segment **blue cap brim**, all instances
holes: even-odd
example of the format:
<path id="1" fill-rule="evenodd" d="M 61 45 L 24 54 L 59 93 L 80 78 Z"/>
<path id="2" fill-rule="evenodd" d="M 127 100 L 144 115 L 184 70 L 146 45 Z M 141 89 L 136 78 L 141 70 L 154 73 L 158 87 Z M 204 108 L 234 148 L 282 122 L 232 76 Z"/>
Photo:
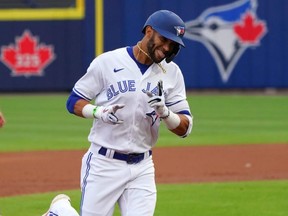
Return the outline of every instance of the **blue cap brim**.
<path id="1" fill-rule="evenodd" d="M 158 28 L 154 28 L 156 27 L 152 28 L 155 29 L 158 33 L 164 37 L 173 41 L 179 44 L 183 47 L 185 47 L 185 46 L 184 42 L 183 42 L 181 37 L 177 36 L 174 34 L 168 31 L 162 30 Z"/>

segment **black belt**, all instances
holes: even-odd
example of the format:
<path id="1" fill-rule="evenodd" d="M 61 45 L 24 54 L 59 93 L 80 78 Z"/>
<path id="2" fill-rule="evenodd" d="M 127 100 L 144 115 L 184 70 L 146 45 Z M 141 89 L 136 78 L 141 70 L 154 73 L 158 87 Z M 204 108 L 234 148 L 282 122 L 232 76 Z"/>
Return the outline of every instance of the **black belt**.
<path id="1" fill-rule="evenodd" d="M 120 153 L 115 151 L 113 157 L 113 159 L 116 159 L 120 160 L 125 161 L 129 164 L 136 164 L 140 162 L 144 159 L 145 155 L 145 153 L 132 153 L 128 154 Z M 101 147 L 98 152 L 100 154 L 104 156 L 106 156 L 107 151 L 108 149 L 104 147 Z M 152 151 L 150 149 L 149 152 L 149 156 L 152 155 Z"/>

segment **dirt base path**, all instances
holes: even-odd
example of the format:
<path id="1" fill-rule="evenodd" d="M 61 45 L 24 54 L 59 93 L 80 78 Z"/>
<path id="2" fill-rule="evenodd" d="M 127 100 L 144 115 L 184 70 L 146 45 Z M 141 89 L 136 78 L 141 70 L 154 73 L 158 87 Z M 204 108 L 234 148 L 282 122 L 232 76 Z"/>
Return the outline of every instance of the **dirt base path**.
<path id="1" fill-rule="evenodd" d="M 178 183 L 201 182 L 235 181 L 258 180 L 265 180 L 288 179 L 288 144 L 282 144 L 280 145 L 253 145 L 231 146 L 199 147 L 187 147 L 155 148 L 153 154 L 156 170 L 156 179 L 157 183 Z M 0 153 L 0 197 L 7 196 L 36 193 L 72 189 L 80 189 L 79 184 L 79 178 L 81 159 L 85 151 L 48 151 L 44 152 L 6 153 Z"/>

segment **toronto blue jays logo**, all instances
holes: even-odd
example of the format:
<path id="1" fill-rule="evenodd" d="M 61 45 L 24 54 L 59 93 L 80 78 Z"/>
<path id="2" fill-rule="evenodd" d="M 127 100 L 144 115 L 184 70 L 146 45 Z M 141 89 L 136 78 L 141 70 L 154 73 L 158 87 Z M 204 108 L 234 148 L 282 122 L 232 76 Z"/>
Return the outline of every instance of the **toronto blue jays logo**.
<path id="1" fill-rule="evenodd" d="M 182 37 L 183 36 L 185 32 L 185 28 L 181 26 L 177 26 L 173 27 L 176 29 L 176 35 Z"/>
<path id="2" fill-rule="evenodd" d="M 259 46 L 261 38 L 266 34 L 267 30 L 266 23 L 263 21 L 258 19 L 256 14 L 257 4 L 257 0 L 240 0 L 232 3 L 220 6 L 208 8 L 196 19 L 191 21 L 186 22 L 186 32 L 184 37 L 203 43 L 212 55 L 217 65 L 223 82 L 227 82 L 237 62 L 247 48 Z"/>
<path id="3" fill-rule="evenodd" d="M 153 111 L 149 113 L 146 113 L 147 116 L 150 117 L 152 122 L 151 125 L 152 127 L 154 125 L 158 118 L 158 116 L 155 111 Z"/>

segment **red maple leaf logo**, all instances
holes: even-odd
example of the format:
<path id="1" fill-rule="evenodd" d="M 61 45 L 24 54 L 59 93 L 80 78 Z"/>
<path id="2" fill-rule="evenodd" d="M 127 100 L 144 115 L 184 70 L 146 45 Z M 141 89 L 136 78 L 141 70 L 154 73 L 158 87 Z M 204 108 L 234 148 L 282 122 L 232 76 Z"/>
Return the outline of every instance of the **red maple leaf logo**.
<path id="1" fill-rule="evenodd" d="M 257 21 L 255 17 L 250 13 L 248 11 L 243 18 L 242 23 L 239 23 L 234 26 L 234 31 L 242 43 L 249 44 L 258 44 L 260 38 L 263 36 L 266 31 L 266 25 L 265 23 L 261 21 Z"/>
<path id="2" fill-rule="evenodd" d="M 49 46 L 42 44 L 38 44 L 38 37 L 33 37 L 29 31 L 24 31 L 23 35 L 15 40 L 16 45 L 11 45 L 2 47 L 1 52 L 1 61 L 8 67 L 12 70 L 12 74 L 17 76 L 22 75 L 28 76 L 31 75 L 42 75 L 44 68 L 55 59 L 55 56 L 53 46 Z"/>

